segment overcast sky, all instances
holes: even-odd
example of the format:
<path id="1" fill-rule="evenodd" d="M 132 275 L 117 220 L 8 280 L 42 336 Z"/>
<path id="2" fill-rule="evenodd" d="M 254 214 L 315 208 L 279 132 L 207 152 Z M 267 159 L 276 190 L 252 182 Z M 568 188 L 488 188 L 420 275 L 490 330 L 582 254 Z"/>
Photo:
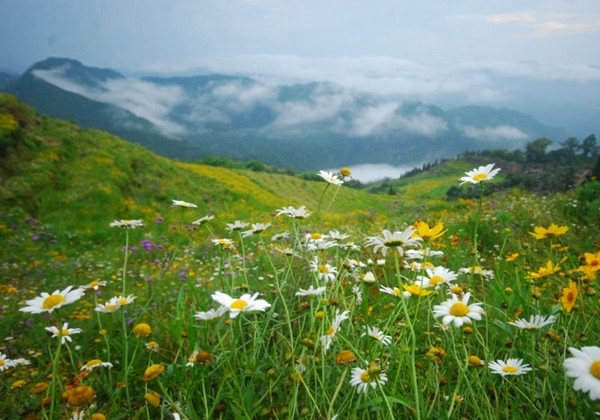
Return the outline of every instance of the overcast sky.
<path id="1" fill-rule="evenodd" d="M 534 113 L 547 121 L 563 114 L 558 104 L 571 109 L 584 103 L 588 109 L 600 103 L 600 93 L 593 90 L 600 85 L 600 0 L 200 0 L 0 0 L 0 70 L 20 73 L 36 62 L 51 56 L 73 58 L 88 66 L 112 68 L 127 75 L 211 72 L 248 74 L 261 80 L 276 82 L 330 80 L 350 87 L 382 94 L 396 94 L 442 104 L 445 94 L 463 102 L 501 106 L 518 106 L 515 97 L 519 95 L 530 101 L 519 109 L 546 105 L 549 111 Z M 523 92 L 522 85 L 509 85 L 506 78 L 525 80 L 534 91 Z M 562 86 L 560 96 L 547 90 L 547 81 Z M 574 82 L 580 89 L 576 94 L 570 89 Z M 571 84 L 566 88 L 559 84 L 566 81 Z"/>
<path id="2" fill-rule="evenodd" d="M 89 65 L 114 68 L 124 71 L 182 71 L 202 67 L 220 71 L 314 73 L 336 71 L 349 66 L 356 71 L 373 72 L 374 77 L 390 72 L 428 72 L 476 63 L 510 63 L 532 61 L 551 66 L 572 65 L 600 66 L 600 0 L 368 0 L 168 0 L 0 0 L 0 64 L 5 70 L 22 71 L 35 62 L 50 56 L 75 58 Z"/>

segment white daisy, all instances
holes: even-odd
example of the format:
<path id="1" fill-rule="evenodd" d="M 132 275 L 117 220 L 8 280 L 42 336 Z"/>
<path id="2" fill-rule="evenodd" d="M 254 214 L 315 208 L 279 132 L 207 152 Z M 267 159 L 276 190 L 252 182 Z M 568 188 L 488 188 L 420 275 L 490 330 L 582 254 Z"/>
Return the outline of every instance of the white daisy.
<path id="1" fill-rule="evenodd" d="M 578 349 L 569 346 L 569 350 L 573 357 L 567 358 L 563 364 L 566 370 L 566 375 L 575 379 L 573 390 L 587 392 L 592 400 L 596 400 L 600 399 L 600 347 L 596 346 L 586 346 Z"/>
<path id="2" fill-rule="evenodd" d="M 345 311 L 340 314 L 339 309 L 336 309 L 336 313 L 333 320 L 331 325 L 325 335 L 320 337 L 319 339 L 325 351 L 327 351 L 332 343 L 333 339 L 339 330 L 342 321 L 349 319 L 349 311 Z"/>
<path id="3" fill-rule="evenodd" d="M 4 372 L 3 371 L 15 366 L 15 365 L 12 360 L 8 359 L 6 355 L 1 352 L 0 353 L 0 372 Z"/>
<path id="4" fill-rule="evenodd" d="M 479 275 L 487 279 L 493 279 L 495 275 L 493 271 L 491 270 L 486 270 L 484 269 L 480 266 L 472 266 L 470 267 L 465 268 L 461 268 L 457 271 L 462 274 L 472 274 Z"/>
<path id="5" fill-rule="evenodd" d="M 338 270 L 334 267 L 329 264 L 320 264 L 317 256 L 315 259 L 310 262 L 311 271 L 317 274 L 318 280 L 324 280 L 329 282 L 334 281 L 338 274 Z"/>
<path id="6" fill-rule="evenodd" d="M 492 362 L 489 362 L 488 366 L 492 372 L 492 373 L 502 375 L 500 376 L 519 375 L 525 374 L 533 369 L 527 364 L 523 364 L 523 359 L 511 358 L 505 361 L 501 360 L 497 360 Z"/>
<path id="7" fill-rule="evenodd" d="M 326 291 L 326 288 L 324 287 L 313 288 L 312 284 L 308 289 L 298 289 L 300 290 L 294 294 L 297 296 L 318 296 L 322 294 Z"/>
<path id="8" fill-rule="evenodd" d="M 427 276 L 417 276 L 417 280 L 421 281 L 423 288 L 433 287 L 437 289 L 443 284 L 445 284 L 448 286 L 452 286 L 452 282 L 456 280 L 458 276 L 458 274 L 444 267 L 439 266 L 432 268 L 427 267 L 425 269 Z"/>
<path id="9" fill-rule="evenodd" d="M 442 317 L 442 324 L 454 323 L 455 327 L 460 327 L 464 324 L 471 324 L 473 320 L 480 320 L 485 313 L 483 309 L 480 307 L 481 303 L 468 304 L 470 297 L 470 293 L 465 293 L 461 298 L 453 294 L 451 298 L 439 305 L 435 305 L 433 308 L 434 318 Z"/>
<path id="10" fill-rule="evenodd" d="M 235 244 L 232 239 L 225 238 L 222 238 L 218 239 L 211 239 L 214 245 L 219 246 L 223 249 L 232 251 L 235 250 Z"/>
<path id="11" fill-rule="evenodd" d="M 245 228 L 249 225 L 249 223 L 236 220 L 235 222 L 231 223 L 227 223 L 225 229 L 231 232 L 237 231 L 241 230 Z"/>
<path id="12" fill-rule="evenodd" d="M 71 290 L 74 286 L 69 286 L 62 291 L 57 290 L 50 294 L 42 292 L 40 296 L 30 300 L 26 301 L 27 306 L 18 309 L 23 312 L 36 313 L 41 313 L 46 312 L 50 313 L 54 310 L 78 300 L 83 296 L 85 290 L 78 288 Z"/>
<path id="13" fill-rule="evenodd" d="M 366 283 L 372 283 L 376 282 L 376 278 L 373 272 L 371 271 L 367 271 L 362 277 L 362 281 Z"/>
<path id="14" fill-rule="evenodd" d="M 271 304 L 261 299 L 256 299 L 260 293 L 255 293 L 254 295 L 244 294 L 239 298 L 233 298 L 224 293 L 217 291 L 211 296 L 213 300 L 225 307 L 229 310 L 230 318 L 236 318 L 241 312 L 258 311 L 264 311 L 271 306 Z"/>
<path id="15" fill-rule="evenodd" d="M 115 220 L 109 224 L 109 227 L 114 227 L 129 228 L 133 229 L 137 227 L 144 227 L 144 225 L 143 221 L 139 219 L 134 219 L 136 220 Z"/>
<path id="16" fill-rule="evenodd" d="M 540 329 L 555 322 L 557 316 L 551 315 L 546 317 L 539 315 L 531 315 L 529 320 L 521 319 L 511 322 L 509 324 L 521 329 L 534 330 Z"/>
<path id="17" fill-rule="evenodd" d="M 80 370 L 88 372 L 90 372 L 95 369 L 101 367 L 105 367 L 109 368 L 109 369 L 113 367 L 112 363 L 107 362 L 103 362 L 99 359 L 92 359 L 80 368 Z"/>
<path id="18" fill-rule="evenodd" d="M 466 176 L 460 177 L 461 184 L 468 182 L 475 184 L 484 181 L 492 180 L 496 174 L 500 171 L 500 168 L 493 169 L 495 164 L 493 163 L 485 166 L 480 166 L 480 167 L 467 172 L 466 171 Z"/>
<path id="19" fill-rule="evenodd" d="M 210 320 L 215 319 L 220 317 L 227 312 L 227 307 L 223 306 L 221 306 L 217 309 L 210 309 L 209 311 L 201 312 L 202 311 L 197 312 L 194 316 L 195 319 L 200 320 Z"/>
<path id="20" fill-rule="evenodd" d="M 208 222 L 214 219 L 214 216 L 212 215 L 209 215 L 205 216 L 192 222 L 192 225 L 197 225 L 199 226 Z"/>
<path id="21" fill-rule="evenodd" d="M 287 239 L 290 235 L 289 232 L 282 232 L 274 234 L 271 238 L 271 241 L 274 242 L 283 240 Z"/>
<path id="22" fill-rule="evenodd" d="M 349 237 L 349 235 L 340 233 L 338 230 L 330 230 L 328 233 L 328 237 L 333 240 L 338 241 L 343 241 Z"/>
<path id="23" fill-rule="evenodd" d="M 338 178 L 336 173 L 329 172 L 321 170 L 321 171 L 317 174 L 327 182 L 334 185 L 339 185 L 343 184 L 344 181 Z"/>
<path id="24" fill-rule="evenodd" d="M 253 223 L 250 230 L 244 231 L 242 234 L 243 237 L 247 237 L 253 235 L 259 234 L 265 231 L 267 228 L 271 226 L 271 223 Z"/>
<path id="25" fill-rule="evenodd" d="M 373 246 L 373 252 L 376 253 L 381 249 L 381 253 L 385 256 L 389 248 L 395 248 L 401 256 L 403 256 L 406 248 L 416 248 L 421 247 L 422 238 L 418 237 L 413 237 L 414 229 L 411 225 L 403 231 L 398 231 L 392 232 L 388 230 L 382 230 L 382 237 L 375 236 L 366 238 L 365 243 L 366 246 Z"/>
<path id="26" fill-rule="evenodd" d="M 282 215 L 286 215 L 291 218 L 298 219 L 303 219 L 308 217 L 311 215 L 311 211 L 306 210 L 305 206 L 301 206 L 301 207 L 297 209 L 291 206 L 285 207 L 276 211 L 276 215 L 278 216 Z"/>
<path id="27" fill-rule="evenodd" d="M 362 392 L 367 392 L 369 386 L 374 389 L 379 385 L 384 386 L 388 379 L 386 373 L 380 369 L 376 369 L 371 366 L 370 365 L 367 369 L 363 369 L 358 367 L 352 369 L 350 384 L 357 388 L 357 393 L 359 394 Z"/>
<path id="28" fill-rule="evenodd" d="M 390 345 L 392 341 L 392 337 L 388 335 L 386 335 L 380 330 L 376 327 L 373 327 L 367 326 L 367 332 L 362 334 L 361 336 L 363 336 L 367 335 L 371 338 L 376 340 L 386 346 Z"/>
<path id="29" fill-rule="evenodd" d="M 195 204 L 179 200 L 172 199 L 172 207 L 180 207 L 193 208 L 197 208 L 197 205 Z"/>
<path id="30" fill-rule="evenodd" d="M 68 328 L 68 323 L 65 322 L 60 329 L 54 326 L 46 327 L 45 330 L 52 333 L 52 337 L 61 337 L 61 344 L 65 344 L 66 341 L 71 342 L 72 340 L 71 335 L 76 334 L 83 332 L 83 330 L 79 328 Z"/>

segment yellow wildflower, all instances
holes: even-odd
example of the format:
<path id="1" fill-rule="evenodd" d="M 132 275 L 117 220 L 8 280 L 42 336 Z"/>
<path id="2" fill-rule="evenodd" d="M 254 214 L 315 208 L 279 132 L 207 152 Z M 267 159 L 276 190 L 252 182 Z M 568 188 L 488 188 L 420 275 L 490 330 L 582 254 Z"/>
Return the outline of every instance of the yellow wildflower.
<path id="1" fill-rule="evenodd" d="M 534 232 L 529 233 L 537 239 L 551 238 L 555 237 L 560 236 L 566 233 L 570 229 L 566 226 L 558 226 L 553 223 L 547 228 L 542 227 L 537 225 L 534 229 Z"/>

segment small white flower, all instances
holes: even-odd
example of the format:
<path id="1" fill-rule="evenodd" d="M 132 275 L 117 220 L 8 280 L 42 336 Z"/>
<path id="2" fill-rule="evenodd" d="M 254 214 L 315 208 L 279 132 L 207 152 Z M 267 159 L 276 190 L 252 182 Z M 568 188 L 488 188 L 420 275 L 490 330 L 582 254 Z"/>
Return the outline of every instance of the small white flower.
<path id="1" fill-rule="evenodd" d="M 337 185 L 342 185 L 344 181 L 338 178 L 336 173 L 329 172 L 321 170 L 318 174 L 323 179 L 330 184 Z"/>
<path id="2" fill-rule="evenodd" d="M 427 268 L 425 269 L 427 276 L 417 276 L 417 280 L 422 281 L 422 287 L 424 288 L 433 287 L 437 289 L 443 284 L 445 284 L 448 286 L 452 286 L 452 282 L 456 280 L 458 276 L 458 274 L 444 267 L 439 266 L 432 268 Z"/>
<path id="3" fill-rule="evenodd" d="M 498 374 L 502 376 L 519 375 L 525 374 L 533 369 L 527 364 L 523 364 L 523 359 L 510 358 L 505 361 L 501 360 L 497 360 L 489 363 L 488 366 L 493 374 Z"/>
<path id="4" fill-rule="evenodd" d="M 524 319 L 518 319 L 513 322 L 509 322 L 509 324 L 521 329 L 534 330 L 540 329 L 555 322 L 557 316 L 551 315 L 546 317 L 539 315 L 531 315 L 528 321 Z"/>
<path id="5" fill-rule="evenodd" d="M 210 320 L 215 319 L 220 317 L 227 312 L 227 307 L 223 306 L 221 306 L 217 309 L 210 309 L 209 311 L 201 312 L 202 311 L 197 312 L 194 316 L 197 320 Z"/>
<path id="6" fill-rule="evenodd" d="M 237 220 L 235 222 L 231 223 L 227 223 L 227 224 L 225 229 L 231 232 L 238 231 L 243 229 L 249 225 L 248 223 Z"/>
<path id="7" fill-rule="evenodd" d="M 286 215 L 291 218 L 298 219 L 302 219 L 306 218 L 311 215 L 310 211 L 306 210 L 305 206 L 301 206 L 301 207 L 297 209 L 291 206 L 287 207 L 285 207 L 276 211 L 277 216 L 284 215 Z"/>
<path id="8" fill-rule="evenodd" d="M 197 205 L 195 204 L 184 201 L 172 199 L 172 207 L 178 207 L 193 208 L 197 208 Z"/>
<path id="9" fill-rule="evenodd" d="M 25 312 L 34 313 L 34 314 L 46 312 L 51 313 L 53 310 L 74 302 L 80 299 L 84 294 L 84 289 L 78 288 L 72 290 L 73 286 L 69 286 L 62 291 L 56 290 L 51 295 L 43 291 L 40 296 L 30 300 L 26 301 L 27 306 L 19 309 L 20 311 Z"/>
<path id="10" fill-rule="evenodd" d="M 492 180 L 496 174 L 501 170 L 498 168 L 494 169 L 494 163 L 484 166 L 480 166 L 480 167 L 467 172 L 466 171 L 466 176 L 460 177 L 461 184 L 468 182 L 475 184 L 484 181 Z"/>
<path id="11" fill-rule="evenodd" d="M 0 372 L 4 372 L 3 371 L 15 366 L 14 361 L 7 358 L 7 356 L 1 352 L 0 353 Z"/>
<path id="12" fill-rule="evenodd" d="M 371 283 L 376 282 L 376 278 L 373 272 L 369 271 L 362 276 L 362 281 L 366 283 Z"/>
<path id="13" fill-rule="evenodd" d="M 226 294 L 218 291 L 211 296 L 214 301 L 224 306 L 229 310 L 230 318 L 236 318 L 241 312 L 256 311 L 264 311 L 271 306 L 271 304 L 261 299 L 256 299 L 260 293 L 255 293 L 254 295 L 244 294 L 239 298 L 233 298 Z"/>
<path id="14" fill-rule="evenodd" d="M 367 326 L 367 332 L 362 334 L 361 336 L 363 336 L 367 335 L 371 338 L 376 340 L 386 346 L 390 345 L 392 341 L 392 337 L 388 335 L 386 335 L 380 330 L 376 327 L 373 327 Z"/>
<path id="15" fill-rule="evenodd" d="M 334 280 L 338 274 L 337 268 L 333 267 L 329 264 L 320 264 L 317 256 L 315 259 L 310 263 L 311 271 L 317 274 L 318 280 L 324 280 L 330 282 Z"/>
<path id="16" fill-rule="evenodd" d="M 109 224 L 109 227 L 114 227 L 129 228 L 133 229 L 137 227 L 144 227 L 144 224 L 142 220 L 138 219 L 134 220 L 115 220 Z"/>
<path id="17" fill-rule="evenodd" d="M 214 216 L 212 215 L 209 215 L 205 216 L 192 222 L 193 225 L 197 225 L 199 226 L 208 222 L 214 219 Z"/>
<path id="18" fill-rule="evenodd" d="M 339 330 L 342 321 L 349 319 L 349 311 L 345 311 L 340 314 L 339 309 L 336 309 L 336 313 L 332 322 L 332 323 L 327 332 L 326 335 L 320 337 L 319 339 L 325 351 L 327 351 L 332 343 L 333 339 Z"/>
<path id="19" fill-rule="evenodd" d="M 365 369 L 357 367 L 352 369 L 350 384 L 356 387 L 358 395 L 362 392 L 367 392 L 369 386 L 374 389 L 379 385 L 384 386 L 388 379 L 386 374 L 384 371 L 374 372 L 370 372 L 371 368 Z"/>
<path id="20" fill-rule="evenodd" d="M 103 362 L 99 359 L 92 359 L 80 368 L 80 370 L 88 372 L 90 372 L 95 369 L 101 367 L 105 367 L 109 368 L 109 369 L 113 367 L 112 363 L 107 362 Z"/>
<path id="21" fill-rule="evenodd" d="M 600 347 L 596 346 L 586 346 L 578 349 L 569 346 L 569 350 L 573 357 L 567 358 L 563 363 L 568 377 L 575 378 L 573 389 L 577 391 L 588 392 L 591 400 L 596 400 L 600 399 Z"/>
<path id="22" fill-rule="evenodd" d="M 326 288 L 324 287 L 313 288 L 312 284 L 308 289 L 298 289 L 300 290 L 294 294 L 297 296 L 318 296 L 322 294 L 326 291 Z"/>
<path id="23" fill-rule="evenodd" d="M 414 229 L 411 225 L 403 231 L 398 231 L 392 232 L 388 230 L 382 230 L 382 237 L 375 236 L 366 238 L 365 243 L 366 246 L 373 246 L 373 252 L 377 253 L 380 249 L 383 256 L 387 254 L 388 249 L 396 249 L 400 256 L 404 256 L 405 250 L 409 248 L 417 248 L 421 247 L 422 238 L 413 236 Z"/>
<path id="24" fill-rule="evenodd" d="M 253 223 L 250 230 L 244 231 L 242 234 L 243 237 L 247 237 L 253 235 L 259 234 L 265 231 L 267 228 L 271 226 L 271 223 Z"/>
<path id="25" fill-rule="evenodd" d="M 65 322 L 60 329 L 54 326 L 46 327 L 45 330 L 52 333 L 52 337 L 61 337 L 61 343 L 65 345 L 65 342 L 71 342 L 72 340 L 71 335 L 76 334 L 83 332 L 83 330 L 79 328 L 68 328 L 68 323 Z"/>
<path id="26" fill-rule="evenodd" d="M 462 298 L 460 298 L 453 294 L 450 299 L 439 305 L 435 305 L 433 308 L 434 318 L 442 317 L 442 324 L 450 324 L 452 321 L 456 327 L 460 327 L 464 324 L 471 324 L 473 320 L 481 320 L 483 315 L 485 314 L 484 310 L 480 307 L 481 303 L 468 304 L 470 297 L 470 293 L 465 293 Z"/>

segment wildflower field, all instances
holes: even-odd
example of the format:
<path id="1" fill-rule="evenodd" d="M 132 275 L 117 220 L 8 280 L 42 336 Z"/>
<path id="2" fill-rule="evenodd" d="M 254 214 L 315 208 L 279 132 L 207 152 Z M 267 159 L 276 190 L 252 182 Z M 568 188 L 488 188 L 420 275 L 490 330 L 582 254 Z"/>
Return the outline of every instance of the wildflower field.
<path id="1" fill-rule="evenodd" d="M 345 167 L 338 173 L 321 172 L 320 194 L 311 206 L 287 204 L 244 220 L 231 210 L 226 215 L 202 213 L 202 206 L 189 197 L 171 197 L 163 213 L 140 219 L 138 213 L 102 221 L 102 241 L 69 241 L 68 236 L 19 210 L 2 213 L 0 360 L 1 413 L 4 418 L 79 419 L 181 419 L 228 418 L 387 419 L 592 418 L 600 412 L 600 334 L 599 301 L 600 239 L 597 228 L 571 215 L 579 202 L 571 195 L 538 196 L 516 192 L 483 196 L 484 189 L 502 170 L 491 164 L 474 169 L 455 181 L 481 190 L 480 198 L 435 207 L 389 208 L 386 214 L 358 219 L 331 207 L 348 192 L 342 182 L 352 173 Z"/>

